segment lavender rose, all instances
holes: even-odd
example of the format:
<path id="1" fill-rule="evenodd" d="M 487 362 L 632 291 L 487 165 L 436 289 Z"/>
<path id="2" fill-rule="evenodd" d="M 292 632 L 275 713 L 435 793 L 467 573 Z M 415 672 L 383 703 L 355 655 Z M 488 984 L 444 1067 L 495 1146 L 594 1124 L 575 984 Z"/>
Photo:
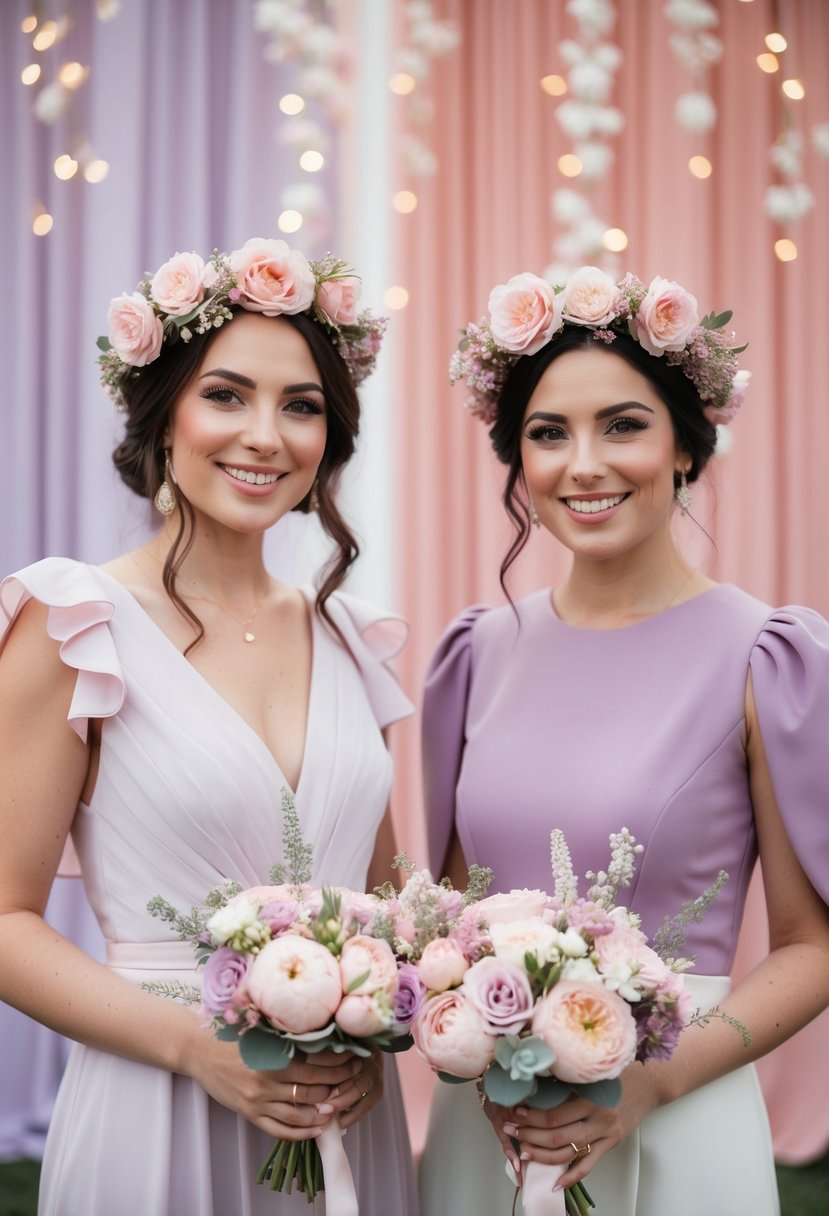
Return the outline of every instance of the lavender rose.
<path id="1" fill-rule="evenodd" d="M 485 957 L 473 965 L 465 974 L 462 989 L 467 1000 L 481 1014 L 492 1033 L 517 1034 L 526 1026 L 532 1016 L 533 998 L 529 981 L 525 972 L 514 964 L 498 958 Z"/>
<path id="2" fill-rule="evenodd" d="M 409 1026 L 421 1008 L 427 991 L 420 979 L 417 966 L 409 963 L 401 965 L 398 971 L 398 988 L 392 1000 L 392 1008 L 395 1022 L 401 1026 Z"/>
<path id="3" fill-rule="evenodd" d="M 238 1002 L 249 969 L 251 956 L 242 955 L 227 947 L 220 947 L 211 954 L 204 968 L 202 987 L 202 1005 L 205 1011 L 211 1015 L 219 1015 Z"/>

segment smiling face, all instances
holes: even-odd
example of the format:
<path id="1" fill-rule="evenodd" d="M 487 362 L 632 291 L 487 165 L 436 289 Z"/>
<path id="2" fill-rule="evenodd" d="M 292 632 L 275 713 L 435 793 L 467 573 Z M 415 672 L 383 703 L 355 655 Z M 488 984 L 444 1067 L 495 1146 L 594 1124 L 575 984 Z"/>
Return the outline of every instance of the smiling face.
<path id="1" fill-rule="evenodd" d="M 325 450 L 327 431 L 326 403 L 319 370 L 303 335 L 287 321 L 245 313 L 224 326 L 210 345 L 195 374 L 176 401 L 165 440 L 178 486 L 191 504 L 202 525 L 208 521 L 237 532 L 256 533 L 265 530 L 304 499 L 310 491 Z"/>
<path id="2" fill-rule="evenodd" d="M 690 460 L 678 448 L 669 411 L 650 381 L 622 358 L 603 348 L 569 350 L 550 363 L 536 386 L 523 416 L 521 455 L 524 478 L 541 523 L 579 559 L 599 561 L 656 551 L 668 537 L 668 527 L 674 500 L 674 473 L 690 466 Z"/>

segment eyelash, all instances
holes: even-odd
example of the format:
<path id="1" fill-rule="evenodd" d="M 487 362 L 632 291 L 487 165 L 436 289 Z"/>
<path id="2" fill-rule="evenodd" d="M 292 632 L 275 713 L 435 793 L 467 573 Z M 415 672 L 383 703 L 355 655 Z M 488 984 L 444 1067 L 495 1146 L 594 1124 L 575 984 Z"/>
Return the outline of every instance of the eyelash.
<path id="1" fill-rule="evenodd" d="M 241 398 L 235 389 L 229 386 L 219 385 L 206 387 L 202 392 L 201 396 L 217 405 L 229 407 L 237 403 L 242 404 Z M 324 408 L 319 402 L 306 398 L 297 398 L 289 401 L 285 408 L 294 413 L 305 413 L 316 416 L 324 413 Z M 300 410 L 296 409 L 297 405 L 305 408 Z"/>
<path id="2" fill-rule="evenodd" d="M 607 428 L 607 434 L 623 435 L 635 431 L 640 431 L 648 428 L 649 423 L 637 417 L 629 416 L 620 416 L 612 419 Z M 547 423 L 538 423 L 527 432 L 527 437 L 532 441 L 545 440 L 549 442 L 556 442 L 565 436 L 563 429 L 553 424 Z M 625 426 L 625 430 L 612 430 L 621 425 Z"/>

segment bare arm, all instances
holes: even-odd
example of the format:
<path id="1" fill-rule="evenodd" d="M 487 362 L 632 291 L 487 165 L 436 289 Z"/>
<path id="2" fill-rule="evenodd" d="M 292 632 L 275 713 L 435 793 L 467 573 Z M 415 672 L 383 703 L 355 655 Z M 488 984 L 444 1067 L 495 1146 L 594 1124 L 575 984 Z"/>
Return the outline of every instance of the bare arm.
<path id="1" fill-rule="evenodd" d="M 361 1092 L 372 1087 L 359 1082 L 365 1067 L 362 1061 L 332 1056 L 327 1066 L 316 1056 L 314 1066 L 299 1062 L 278 1073 L 255 1073 L 244 1066 L 235 1045 L 219 1043 L 192 1011 L 139 989 L 88 957 L 42 919 L 68 831 L 87 777 L 90 752 L 66 720 L 77 673 L 60 660 L 57 645 L 46 636 L 46 608 L 31 600 L 24 607 L 0 657 L 0 915 L 0 998 L 63 1034 L 97 1048 L 195 1078 L 218 1100 L 274 1135 L 298 1137 L 325 1123 L 331 1112 L 318 1113 L 315 1106 L 323 1102 L 337 1110 L 357 1101 Z M 340 1093 L 328 1103 L 331 1086 L 340 1086 Z"/>

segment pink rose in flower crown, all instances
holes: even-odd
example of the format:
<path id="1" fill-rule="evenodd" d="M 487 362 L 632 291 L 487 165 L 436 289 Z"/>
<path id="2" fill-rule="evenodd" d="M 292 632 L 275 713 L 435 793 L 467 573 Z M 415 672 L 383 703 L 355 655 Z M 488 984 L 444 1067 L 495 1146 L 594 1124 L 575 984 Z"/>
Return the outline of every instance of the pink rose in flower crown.
<path id="1" fill-rule="evenodd" d="M 161 350 L 163 338 L 163 326 L 148 300 L 139 292 L 121 294 L 111 302 L 107 315 L 108 338 L 112 348 L 121 360 L 128 365 L 139 367 L 156 360 Z"/>
<path id="2" fill-rule="evenodd" d="M 260 312 L 267 316 L 290 315 L 306 311 L 313 301 L 316 288 L 316 281 L 306 258 L 301 252 L 292 250 L 283 240 L 259 238 L 250 238 L 242 248 L 230 254 L 229 265 L 237 277 L 237 286 L 242 293 L 239 302 L 245 310 Z"/>
<path id="3" fill-rule="evenodd" d="M 192 311 L 203 299 L 205 292 L 204 274 L 205 266 L 203 259 L 194 252 L 189 253 L 177 253 L 157 270 L 152 279 L 150 290 L 152 298 L 161 310 L 172 315 L 183 316 Z"/>
<path id="4" fill-rule="evenodd" d="M 474 907 L 474 912 L 490 924 L 525 920 L 535 917 L 541 917 L 549 904 L 549 898 L 545 892 L 535 889 L 514 889 L 509 892 L 494 894 L 477 902 Z"/>
<path id="5" fill-rule="evenodd" d="M 562 314 L 565 320 L 573 324 L 595 326 L 599 327 L 608 325 L 619 313 L 620 294 L 616 285 L 608 274 L 593 266 L 586 266 L 576 270 L 568 280 L 562 295 Z"/>
<path id="6" fill-rule="evenodd" d="M 339 960 L 343 991 L 367 996 L 381 991 L 391 996 L 397 986 L 397 963 L 393 952 L 385 940 L 358 935 L 346 940 L 342 948 Z"/>
<path id="7" fill-rule="evenodd" d="M 328 1024 L 340 1003 L 342 992 L 339 964 L 329 950 L 316 941 L 292 934 L 286 934 L 268 942 L 255 957 L 247 978 L 247 986 L 252 1002 L 278 1029 L 298 1034 L 320 1029 Z"/>
<path id="8" fill-rule="evenodd" d="M 533 997 L 529 981 L 523 969 L 507 961 L 488 956 L 475 963 L 465 974 L 462 989 L 465 998 L 481 1014 L 492 1033 L 505 1034 L 518 1034 L 531 1020 L 533 1008 Z"/>
<path id="9" fill-rule="evenodd" d="M 355 277 L 337 277 L 325 281 L 318 287 L 314 301 L 317 307 L 321 309 L 335 326 L 352 325 L 356 322 L 358 301 L 360 293 L 360 281 Z"/>
<path id="10" fill-rule="evenodd" d="M 202 984 L 202 1006 L 206 1013 L 213 1015 L 222 1014 L 232 1006 L 238 1002 L 249 969 L 251 956 L 241 954 L 227 947 L 220 947 L 210 955 L 204 968 Z"/>
<path id="11" fill-rule="evenodd" d="M 344 997 L 335 1015 L 335 1021 L 344 1033 L 358 1038 L 362 1038 L 377 1034 L 387 1029 L 394 1021 L 390 1007 L 383 1008 L 375 995 L 348 994 Z"/>
<path id="12" fill-rule="evenodd" d="M 469 962 L 458 945 L 449 938 L 435 938 L 424 947 L 418 966 L 420 980 L 427 989 L 436 992 L 442 992 L 459 984 L 469 967 Z"/>
<path id="13" fill-rule="evenodd" d="M 680 351 L 684 349 L 691 334 L 699 323 L 697 302 L 694 296 L 676 283 L 657 276 L 652 281 L 631 323 L 631 333 L 651 355 L 658 356 L 667 351 Z"/>
<path id="14" fill-rule="evenodd" d="M 432 1068 L 460 1077 L 469 1079 L 480 1076 L 494 1058 L 497 1037 L 489 1032 L 487 1024 L 479 1012 L 465 999 L 459 989 L 444 993 L 426 1002 L 412 1023 L 412 1034 L 418 1051 Z"/>
<path id="15" fill-rule="evenodd" d="M 496 344 L 503 349 L 521 355 L 531 355 L 541 349 L 561 326 L 561 300 L 547 281 L 529 272 L 511 277 L 507 284 L 496 286 L 490 294 L 488 305 L 490 316 L 490 331 Z"/>
<path id="16" fill-rule="evenodd" d="M 554 1075 L 565 1082 L 585 1083 L 617 1077 L 635 1057 L 637 1046 L 636 1024 L 629 1004 L 618 995 L 604 988 L 601 984 L 561 980 L 537 1004 L 532 1022 L 532 1033 L 543 1039 L 555 1054 Z"/>

